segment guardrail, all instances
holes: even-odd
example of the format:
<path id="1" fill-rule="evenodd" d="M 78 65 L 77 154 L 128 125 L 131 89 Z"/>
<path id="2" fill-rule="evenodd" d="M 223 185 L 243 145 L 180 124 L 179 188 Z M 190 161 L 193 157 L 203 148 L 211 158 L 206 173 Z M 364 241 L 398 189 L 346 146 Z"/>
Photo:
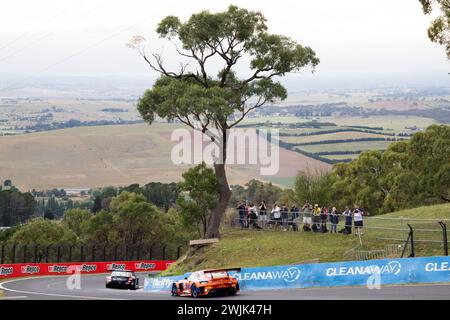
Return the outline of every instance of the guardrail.
<path id="1" fill-rule="evenodd" d="M 75 262 L 67 263 L 38 263 L 16 264 L 4 264 L 0 265 L 0 279 L 20 277 L 59 275 L 70 275 L 75 273 L 84 274 L 97 274 L 110 272 L 112 270 L 130 270 L 140 272 L 162 271 L 167 269 L 167 267 L 175 260 L 168 260 L 164 261 L 158 260 L 137 260 L 135 261 L 120 261 L 98 262 L 89 262 L 79 263 Z"/>

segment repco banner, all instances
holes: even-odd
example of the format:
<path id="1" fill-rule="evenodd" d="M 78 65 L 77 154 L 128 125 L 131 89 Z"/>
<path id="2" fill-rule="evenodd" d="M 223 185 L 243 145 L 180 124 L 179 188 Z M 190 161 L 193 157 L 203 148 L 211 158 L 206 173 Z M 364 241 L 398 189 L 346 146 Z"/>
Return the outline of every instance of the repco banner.
<path id="1" fill-rule="evenodd" d="M 106 273 L 110 272 L 112 270 L 130 270 L 140 272 L 162 271 L 166 269 L 174 260 L 140 260 L 138 261 L 91 262 L 56 263 L 38 263 L 16 264 L 6 264 L 0 265 L 0 279 L 7 278 L 29 276 L 37 276 L 64 275 L 71 274 L 77 271 L 83 274 Z"/>

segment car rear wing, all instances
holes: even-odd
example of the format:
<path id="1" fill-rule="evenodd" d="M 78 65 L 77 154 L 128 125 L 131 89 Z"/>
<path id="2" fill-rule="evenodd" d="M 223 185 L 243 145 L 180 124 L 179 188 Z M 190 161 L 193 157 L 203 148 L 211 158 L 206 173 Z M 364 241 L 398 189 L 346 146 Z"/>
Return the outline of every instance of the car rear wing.
<path id="1" fill-rule="evenodd" d="M 227 272 L 232 271 L 241 272 L 241 268 L 223 268 L 219 269 L 211 269 L 205 270 L 202 272 L 206 273 L 221 272 Z"/>

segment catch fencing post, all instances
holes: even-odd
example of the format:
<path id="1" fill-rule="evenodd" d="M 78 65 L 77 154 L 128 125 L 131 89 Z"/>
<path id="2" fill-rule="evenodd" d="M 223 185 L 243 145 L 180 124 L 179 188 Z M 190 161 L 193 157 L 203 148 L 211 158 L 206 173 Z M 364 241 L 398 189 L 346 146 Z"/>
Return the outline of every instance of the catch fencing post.
<path id="1" fill-rule="evenodd" d="M 103 261 L 106 261 L 106 246 L 103 246 Z"/>
<path id="2" fill-rule="evenodd" d="M 118 249 L 117 244 L 114 248 L 114 261 L 117 261 L 117 251 Z"/>
<path id="3" fill-rule="evenodd" d="M 408 226 L 410 230 L 410 238 L 411 248 L 411 252 L 410 257 L 415 257 L 414 242 L 414 232 L 412 227 L 409 223 Z"/>
<path id="4" fill-rule="evenodd" d="M 177 260 L 178 260 L 180 256 L 181 246 L 178 246 L 177 251 Z"/>
<path id="5" fill-rule="evenodd" d="M 45 255 L 46 257 L 45 260 L 47 264 L 49 261 L 49 253 L 51 245 L 48 245 L 46 248 L 46 253 Z"/>
<path id="6" fill-rule="evenodd" d="M 136 260 L 140 260 L 140 244 L 137 248 L 137 255 Z"/>
<path id="7" fill-rule="evenodd" d="M 34 251 L 34 261 L 35 263 L 39 262 L 38 259 L 38 249 L 39 245 L 37 244 L 35 244 Z"/>
<path id="8" fill-rule="evenodd" d="M 60 244 L 57 248 L 57 263 L 60 263 L 61 257 L 61 248 Z"/>
<path id="9" fill-rule="evenodd" d="M 14 243 L 12 247 L 11 258 L 11 262 L 14 263 L 15 263 L 16 249 L 16 244 Z"/>
<path id="10" fill-rule="evenodd" d="M 447 228 L 445 223 L 441 221 L 439 222 L 438 222 L 442 229 L 443 233 L 443 241 L 444 255 L 447 256 L 448 256 L 448 245 L 447 232 Z"/>
<path id="11" fill-rule="evenodd" d="M 153 245 L 150 246 L 149 255 L 149 260 L 152 260 L 153 250 Z"/>
<path id="12" fill-rule="evenodd" d="M 27 244 L 26 244 L 24 245 L 23 246 L 23 263 L 27 263 Z"/>
<path id="13" fill-rule="evenodd" d="M 80 261 L 83 262 L 84 262 L 84 247 L 82 244 L 80 247 Z"/>
<path id="14" fill-rule="evenodd" d="M 162 260 L 165 260 L 166 251 L 166 247 L 164 246 L 163 245 L 162 254 Z"/>
<path id="15" fill-rule="evenodd" d="M 92 247 L 92 261 L 95 262 L 96 260 L 95 261 L 96 256 L 95 253 L 96 253 L 95 249 L 96 251 L 96 247 L 94 244 Z"/>
<path id="16" fill-rule="evenodd" d="M 71 262 L 72 262 L 72 253 L 73 245 L 69 246 L 69 254 L 68 261 Z"/>
<path id="17" fill-rule="evenodd" d="M 5 244 L 2 244 L 1 247 L 1 264 L 4 264 L 5 250 Z"/>

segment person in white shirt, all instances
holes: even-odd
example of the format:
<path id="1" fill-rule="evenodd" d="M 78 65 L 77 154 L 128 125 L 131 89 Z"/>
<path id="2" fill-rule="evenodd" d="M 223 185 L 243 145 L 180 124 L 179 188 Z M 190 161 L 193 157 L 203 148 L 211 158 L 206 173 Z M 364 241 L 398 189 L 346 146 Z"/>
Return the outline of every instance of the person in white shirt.
<path id="1" fill-rule="evenodd" d="M 356 233 L 355 234 L 360 236 L 363 235 L 363 213 L 361 209 L 357 208 L 356 208 L 353 213 L 353 217 L 355 229 Z"/>
<path id="2" fill-rule="evenodd" d="M 261 227 L 257 224 L 258 214 L 256 206 L 252 203 L 251 203 L 249 208 L 248 223 L 249 226 L 252 226 L 257 229 L 261 229 Z"/>
<path id="3" fill-rule="evenodd" d="M 273 207 L 271 212 L 272 216 L 273 222 L 275 224 L 275 228 L 276 227 L 281 225 L 281 210 L 279 206 L 275 203 Z"/>

